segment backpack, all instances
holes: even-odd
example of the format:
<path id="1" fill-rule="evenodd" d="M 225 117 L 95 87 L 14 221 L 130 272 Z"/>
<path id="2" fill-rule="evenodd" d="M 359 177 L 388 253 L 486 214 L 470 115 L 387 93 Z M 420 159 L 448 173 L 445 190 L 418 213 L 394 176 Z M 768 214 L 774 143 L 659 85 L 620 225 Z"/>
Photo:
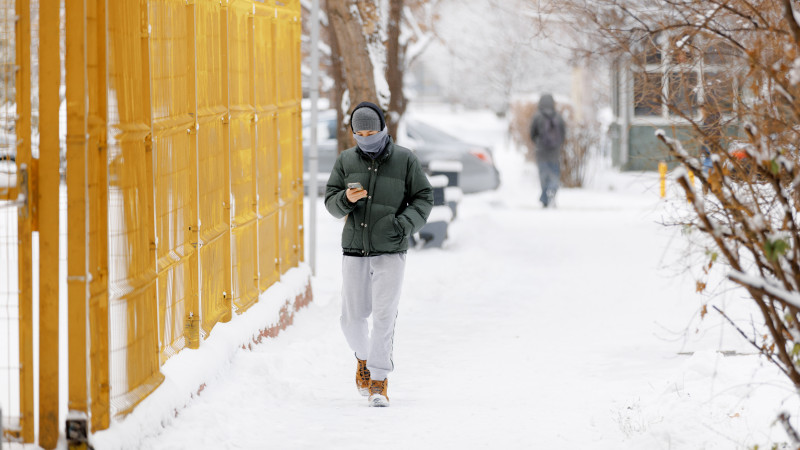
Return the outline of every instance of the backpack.
<path id="1" fill-rule="evenodd" d="M 563 143 L 563 134 L 560 123 L 557 119 L 557 115 L 549 116 L 542 115 L 543 122 L 539 142 L 540 146 L 550 149 L 559 149 Z"/>

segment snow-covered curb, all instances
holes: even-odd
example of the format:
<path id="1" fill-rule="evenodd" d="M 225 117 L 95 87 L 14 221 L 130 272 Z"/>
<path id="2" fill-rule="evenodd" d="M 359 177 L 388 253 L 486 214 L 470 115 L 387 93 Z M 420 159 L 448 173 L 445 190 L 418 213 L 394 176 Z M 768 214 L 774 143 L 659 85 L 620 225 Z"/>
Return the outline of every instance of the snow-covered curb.
<path id="1" fill-rule="evenodd" d="M 111 428 L 92 435 L 91 442 L 95 448 L 110 449 L 136 448 L 143 437 L 156 435 L 178 415 L 179 411 L 189 404 L 195 396 L 200 394 L 207 384 L 214 381 L 238 352 L 260 342 L 266 337 L 273 337 L 292 323 L 295 311 L 311 302 L 311 271 L 307 264 L 301 263 L 299 267 L 291 269 L 281 277 L 281 281 L 272 286 L 260 296 L 259 301 L 241 315 L 235 315 L 230 322 L 216 324 L 208 339 L 202 341 L 199 350 L 185 349 L 168 360 L 160 369 L 165 378 L 161 385 L 121 421 L 112 421 Z"/>

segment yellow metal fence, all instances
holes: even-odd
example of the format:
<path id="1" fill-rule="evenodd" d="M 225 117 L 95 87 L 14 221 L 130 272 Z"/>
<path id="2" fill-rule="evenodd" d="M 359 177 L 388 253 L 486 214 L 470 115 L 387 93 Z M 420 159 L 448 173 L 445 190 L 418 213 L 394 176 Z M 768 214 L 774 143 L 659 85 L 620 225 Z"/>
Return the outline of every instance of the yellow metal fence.
<path id="1" fill-rule="evenodd" d="M 183 348 L 197 348 L 217 324 L 247 310 L 263 292 L 302 260 L 302 176 L 299 0 L 90 0 L 30 6 L 29 0 L 0 0 L 0 56 L 3 70 L 0 124 L 13 144 L 0 143 L 16 157 L 0 169 L 0 256 L 6 264 L 0 272 L 0 336 L 16 336 L 0 349 L 0 389 L 4 420 L 5 438 L 34 441 L 33 391 L 37 388 L 40 396 L 38 443 L 52 449 L 58 436 L 58 395 L 58 302 L 67 302 L 68 340 L 69 410 L 75 421 L 68 424 L 78 437 L 82 420 L 92 432 L 108 428 L 111 418 L 128 413 L 161 383 L 160 365 Z M 45 377 L 33 382 L 32 309 L 34 301 L 55 325 L 39 324 L 40 339 L 38 367 L 56 388 L 45 388 Z M 58 280 L 58 207 L 67 220 L 66 280 Z M 40 122 L 50 127 L 31 148 L 31 94 L 39 93 Z M 39 52 L 41 83 L 30 87 L 30 50 Z M 55 201 L 21 193 L 36 189 L 55 195 Z M 67 128 L 59 130 L 59 107 L 65 104 Z M 33 35 L 30 30 L 30 11 L 42 19 Z M 55 261 L 55 275 L 43 276 L 51 267 L 34 261 Z M 38 274 L 42 288 L 34 299 L 33 277 Z M 66 191 L 66 207 L 58 204 L 60 187 Z M 66 299 L 58 296 L 58 283 L 66 284 Z M 65 146 L 64 181 L 58 179 Z M 38 252 L 30 244 L 35 236 L 41 240 Z M 59 74 L 62 61 L 66 70 L 62 81 Z M 65 96 L 58 95 L 63 80 Z"/>

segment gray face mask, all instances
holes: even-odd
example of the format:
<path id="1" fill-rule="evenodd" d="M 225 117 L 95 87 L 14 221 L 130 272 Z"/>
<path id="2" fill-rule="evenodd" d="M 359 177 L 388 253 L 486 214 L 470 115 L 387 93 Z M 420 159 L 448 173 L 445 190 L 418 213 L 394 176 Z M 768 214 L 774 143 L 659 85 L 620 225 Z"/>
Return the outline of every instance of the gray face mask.
<path id="1" fill-rule="evenodd" d="M 389 137 L 388 132 L 388 128 L 385 126 L 383 130 L 370 136 L 361 136 L 354 133 L 354 137 L 358 146 L 363 152 L 374 155 L 382 150 L 385 146 Z"/>

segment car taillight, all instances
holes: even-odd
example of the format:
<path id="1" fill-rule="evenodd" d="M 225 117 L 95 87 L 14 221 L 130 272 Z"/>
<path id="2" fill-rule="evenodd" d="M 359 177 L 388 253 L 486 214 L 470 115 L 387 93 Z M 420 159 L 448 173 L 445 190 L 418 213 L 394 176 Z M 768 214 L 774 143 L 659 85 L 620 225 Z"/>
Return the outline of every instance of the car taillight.
<path id="1" fill-rule="evenodd" d="M 488 164 L 492 164 L 492 158 L 491 156 L 486 150 L 482 149 L 473 149 L 469 152 L 483 162 Z"/>

